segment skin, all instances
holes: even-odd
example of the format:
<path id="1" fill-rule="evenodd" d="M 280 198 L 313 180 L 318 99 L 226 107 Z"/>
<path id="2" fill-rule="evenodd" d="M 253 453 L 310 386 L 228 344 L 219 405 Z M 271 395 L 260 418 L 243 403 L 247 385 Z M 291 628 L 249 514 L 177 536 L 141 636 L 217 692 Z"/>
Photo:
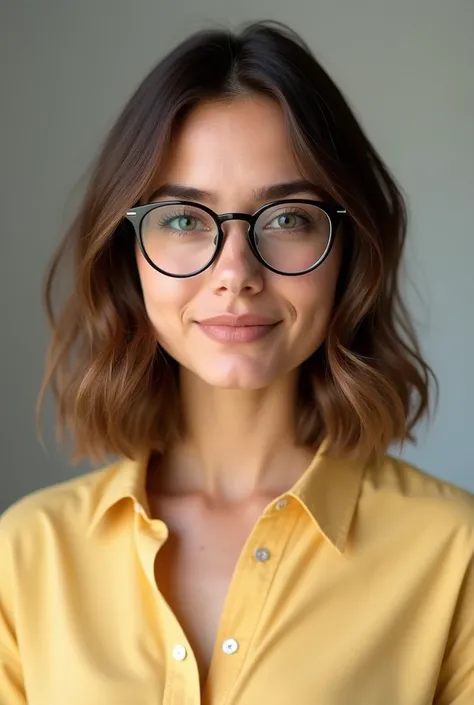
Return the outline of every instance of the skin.
<path id="1" fill-rule="evenodd" d="M 168 522 L 171 537 L 156 556 L 156 581 L 184 628 L 196 655 L 203 685 L 210 664 L 219 620 L 233 571 L 243 545 L 265 505 L 295 482 L 314 455 L 314 450 L 297 446 L 294 434 L 294 410 L 298 367 L 323 343 L 330 320 L 341 257 L 341 247 L 338 237 L 329 256 L 317 270 L 304 276 L 286 277 L 271 272 L 257 261 L 248 246 L 244 221 L 225 222 L 225 244 L 218 260 L 207 271 L 190 279 L 173 279 L 153 270 L 137 249 L 137 261 L 146 309 L 161 345 L 180 363 L 181 396 L 187 435 L 162 458 L 150 464 L 148 492 L 152 514 Z M 281 109 L 267 97 L 252 95 L 226 102 L 202 104 L 192 111 L 177 134 L 168 159 L 143 201 L 147 202 L 163 184 L 178 184 L 208 192 L 213 197 L 200 201 L 219 213 L 234 211 L 252 213 L 271 199 L 255 196 L 258 189 L 303 178 L 292 153 Z M 226 312 L 260 314 L 280 322 L 267 337 L 251 343 L 223 343 L 208 339 L 196 322 Z M 316 189 L 289 194 L 296 198 L 321 198 Z M 156 201 L 170 198 L 163 193 Z"/>

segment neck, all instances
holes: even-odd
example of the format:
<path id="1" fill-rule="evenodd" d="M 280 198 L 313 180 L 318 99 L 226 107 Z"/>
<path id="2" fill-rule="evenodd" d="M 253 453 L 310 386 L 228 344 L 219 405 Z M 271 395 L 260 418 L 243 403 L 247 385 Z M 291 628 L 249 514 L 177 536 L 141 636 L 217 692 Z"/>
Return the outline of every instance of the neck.
<path id="1" fill-rule="evenodd" d="M 183 439 L 167 452 L 161 461 L 160 484 L 162 491 L 173 493 L 201 493 L 211 498 L 229 501 L 238 501 L 257 494 L 277 495 L 287 490 L 303 472 L 314 454 L 314 450 L 297 446 L 295 434 L 295 414 L 297 387 L 297 371 L 285 377 L 268 388 L 256 390 L 240 390 L 211 387 L 187 370 L 182 369 L 180 376 L 180 391 L 185 431 Z"/>

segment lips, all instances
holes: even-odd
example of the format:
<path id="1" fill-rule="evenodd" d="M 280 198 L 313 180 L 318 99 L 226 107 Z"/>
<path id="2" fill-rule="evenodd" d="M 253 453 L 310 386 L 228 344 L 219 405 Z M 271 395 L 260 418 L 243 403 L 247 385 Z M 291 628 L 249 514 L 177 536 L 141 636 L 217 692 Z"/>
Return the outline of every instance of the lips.
<path id="1" fill-rule="evenodd" d="M 280 322 L 280 321 L 264 316 L 251 314 L 238 315 L 230 314 L 224 314 L 201 320 L 198 324 L 201 330 L 210 338 L 218 342 L 237 343 L 247 343 L 259 340 L 270 334 Z"/>
<path id="2" fill-rule="evenodd" d="M 217 316 L 201 320 L 199 323 L 202 325 L 227 326 L 234 327 L 257 326 L 267 326 L 274 325 L 280 322 L 265 316 L 250 314 L 234 315 L 236 314 L 222 314 Z"/>

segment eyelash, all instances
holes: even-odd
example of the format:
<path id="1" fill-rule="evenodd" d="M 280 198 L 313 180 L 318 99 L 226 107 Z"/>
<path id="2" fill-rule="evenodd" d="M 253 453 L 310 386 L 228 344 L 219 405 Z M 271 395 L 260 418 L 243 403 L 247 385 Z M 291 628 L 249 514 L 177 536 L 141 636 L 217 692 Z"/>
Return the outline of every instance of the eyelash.
<path id="1" fill-rule="evenodd" d="M 189 218 L 197 217 L 190 212 L 184 209 L 182 210 L 167 214 L 165 217 L 158 221 L 159 225 L 163 227 L 171 221 L 176 218 L 183 217 L 191 217 Z M 295 208 L 290 208 L 280 213 L 275 215 L 272 219 L 283 216 L 292 215 L 296 215 L 300 217 L 307 223 L 309 220 L 304 212 L 299 209 Z"/>
<path id="2" fill-rule="evenodd" d="M 181 217 L 195 217 L 189 211 L 183 210 L 181 211 L 176 211 L 172 213 L 168 213 L 167 215 L 157 222 L 160 226 L 164 226 L 174 219 Z"/>

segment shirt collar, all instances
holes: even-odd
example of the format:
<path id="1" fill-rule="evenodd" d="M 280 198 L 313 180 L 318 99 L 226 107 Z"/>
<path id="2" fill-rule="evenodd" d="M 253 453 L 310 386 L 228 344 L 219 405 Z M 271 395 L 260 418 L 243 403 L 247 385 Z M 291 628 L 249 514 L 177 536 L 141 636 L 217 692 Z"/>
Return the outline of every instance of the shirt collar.
<path id="1" fill-rule="evenodd" d="M 324 454 L 324 444 L 315 455 L 307 469 L 287 494 L 298 500 L 322 533 L 341 553 L 344 549 L 354 513 L 356 509 L 366 465 L 363 461 L 353 459 L 346 456 L 334 458 Z M 91 533 L 113 507 L 127 498 L 140 504 L 148 514 L 149 510 L 146 489 L 146 477 L 149 455 L 146 454 L 135 460 L 123 460 L 108 468 L 104 474 L 104 482 L 96 505 L 93 511 L 89 529 Z"/>
<path id="2" fill-rule="evenodd" d="M 307 469 L 288 493 L 299 501 L 322 533 L 335 547 L 340 553 L 344 550 L 352 521 L 357 505 L 366 468 L 366 462 L 347 456 L 332 457 L 325 454 L 323 446 L 317 453 Z"/>
<path id="3" fill-rule="evenodd" d="M 146 476 L 149 458 L 149 454 L 144 454 L 136 459 L 124 459 L 104 469 L 103 481 L 100 485 L 98 492 L 98 497 L 95 505 L 92 509 L 92 514 L 88 533 L 92 533 L 110 511 L 118 504 L 127 499 L 141 505 L 145 511 L 149 511 L 146 489 Z"/>

